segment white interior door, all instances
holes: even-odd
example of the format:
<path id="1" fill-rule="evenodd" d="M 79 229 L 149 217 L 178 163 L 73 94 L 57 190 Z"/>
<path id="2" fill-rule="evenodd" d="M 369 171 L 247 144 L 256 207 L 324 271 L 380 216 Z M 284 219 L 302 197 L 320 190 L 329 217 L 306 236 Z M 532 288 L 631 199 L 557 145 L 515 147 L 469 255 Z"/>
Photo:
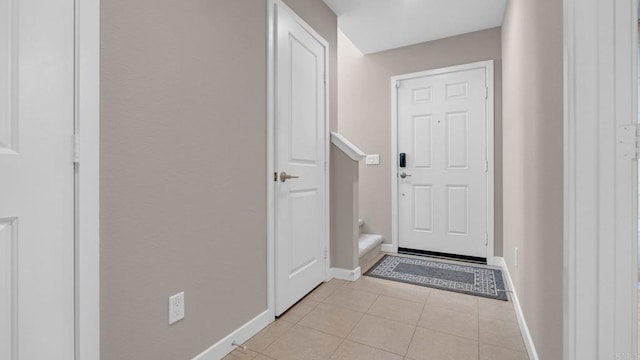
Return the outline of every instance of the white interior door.
<path id="1" fill-rule="evenodd" d="M 398 225 L 399 247 L 433 252 L 487 258 L 487 226 L 488 176 L 487 145 L 487 96 L 486 69 L 477 68 L 471 70 L 457 71 L 399 81 L 397 95 L 398 154 L 406 153 L 406 165 L 401 168 L 398 160 Z"/>
<path id="2" fill-rule="evenodd" d="M 69 360 L 74 358 L 74 172 L 72 160 L 72 135 L 74 131 L 74 0 L 0 0 L 0 359 L 15 360 Z"/>
<path id="3" fill-rule="evenodd" d="M 275 269 L 276 273 L 276 316 L 281 314 L 325 279 L 326 214 L 325 141 L 325 46 L 320 38 L 308 32 L 302 22 L 287 8 L 280 4 L 276 6 L 276 65 L 275 168 L 278 174 L 275 180 L 276 206 Z M 284 173 L 293 177 L 286 180 Z"/>

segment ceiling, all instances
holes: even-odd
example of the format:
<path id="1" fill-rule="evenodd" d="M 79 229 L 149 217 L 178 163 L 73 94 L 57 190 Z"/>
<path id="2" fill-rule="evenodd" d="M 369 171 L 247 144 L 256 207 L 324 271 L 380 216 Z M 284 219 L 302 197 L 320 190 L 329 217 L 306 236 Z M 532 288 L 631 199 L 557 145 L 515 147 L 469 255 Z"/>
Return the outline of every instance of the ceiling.
<path id="1" fill-rule="evenodd" d="M 495 27 L 501 26 L 507 0 L 323 0 L 336 13 L 340 30 L 365 54 L 377 52 L 467 33 Z"/>

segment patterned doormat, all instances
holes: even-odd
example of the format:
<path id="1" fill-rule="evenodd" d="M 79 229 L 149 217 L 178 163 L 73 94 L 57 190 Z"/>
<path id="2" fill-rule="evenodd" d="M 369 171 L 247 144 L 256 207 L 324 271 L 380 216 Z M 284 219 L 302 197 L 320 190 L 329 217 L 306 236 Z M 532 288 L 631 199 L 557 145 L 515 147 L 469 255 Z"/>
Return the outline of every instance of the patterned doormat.
<path id="1" fill-rule="evenodd" d="M 501 270 L 467 265 L 460 265 L 428 259 L 421 259 L 386 255 L 364 274 L 367 276 L 429 287 L 500 300 L 508 301 Z"/>

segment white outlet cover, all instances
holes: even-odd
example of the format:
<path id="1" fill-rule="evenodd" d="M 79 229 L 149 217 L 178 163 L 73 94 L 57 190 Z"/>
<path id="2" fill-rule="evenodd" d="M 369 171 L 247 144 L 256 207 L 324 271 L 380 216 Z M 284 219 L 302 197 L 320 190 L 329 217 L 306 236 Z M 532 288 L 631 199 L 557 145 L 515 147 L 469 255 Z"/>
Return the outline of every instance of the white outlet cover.
<path id="1" fill-rule="evenodd" d="M 380 163 L 380 155 L 378 154 L 373 154 L 369 155 L 366 155 L 365 163 L 368 165 L 379 165 Z"/>
<path id="2" fill-rule="evenodd" d="M 185 311 L 184 292 L 182 292 L 169 297 L 169 325 L 174 324 L 174 323 L 183 319 L 185 315 Z"/>

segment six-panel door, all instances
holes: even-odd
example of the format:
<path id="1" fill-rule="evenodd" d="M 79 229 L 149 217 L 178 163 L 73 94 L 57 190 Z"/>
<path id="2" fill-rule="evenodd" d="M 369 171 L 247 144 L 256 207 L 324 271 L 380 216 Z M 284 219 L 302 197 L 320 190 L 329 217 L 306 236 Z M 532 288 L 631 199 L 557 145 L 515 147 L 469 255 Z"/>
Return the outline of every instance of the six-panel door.
<path id="1" fill-rule="evenodd" d="M 473 69 L 402 80 L 397 92 L 398 112 L 398 153 L 406 153 L 406 168 L 397 168 L 398 174 L 406 173 L 405 177 L 398 177 L 398 201 L 399 247 L 445 253 L 485 258 L 487 238 L 487 144 L 486 78 L 485 69 Z"/>

